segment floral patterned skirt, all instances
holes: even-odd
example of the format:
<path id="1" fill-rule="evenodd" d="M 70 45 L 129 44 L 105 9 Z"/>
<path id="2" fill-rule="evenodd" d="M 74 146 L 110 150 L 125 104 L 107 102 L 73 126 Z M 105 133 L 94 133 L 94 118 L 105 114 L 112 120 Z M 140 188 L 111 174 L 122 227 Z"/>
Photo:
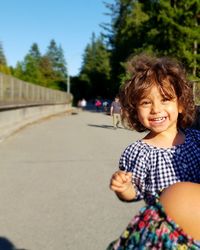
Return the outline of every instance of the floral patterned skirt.
<path id="1" fill-rule="evenodd" d="M 134 216 L 123 233 L 120 238 L 111 243 L 106 250 L 160 250 L 158 249 L 167 250 L 188 250 L 195 250 L 200 249 L 200 245 L 195 242 L 192 237 L 188 236 L 178 225 L 167 216 L 162 206 L 159 202 L 155 202 L 155 203 L 151 205 L 147 205 L 141 209 L 138 215 Z"/>

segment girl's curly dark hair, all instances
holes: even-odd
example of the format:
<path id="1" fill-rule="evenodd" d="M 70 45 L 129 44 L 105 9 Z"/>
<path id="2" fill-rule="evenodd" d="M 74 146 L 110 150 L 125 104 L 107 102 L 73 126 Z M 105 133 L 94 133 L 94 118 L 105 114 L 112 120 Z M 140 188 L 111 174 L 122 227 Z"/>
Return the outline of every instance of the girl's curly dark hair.
<path id="1" fill-rule="evenodd" d="M 120 101 L 122 108 L 122 120 L 125 125 L 128 125 L 128 127 L 134 129 L 139 132 L 147 130 L 140 122 L 138 118 L 137 111 L 137 105 L 138 103 L 144 95 L 145 91 L 149 89 L 152 85 L 156 84 L 160 90 L 162 95 L 172 98 L 176 96 L 178 100 L 178 102 L 182 109 L 182 113 L 179 114 L 177 124 L 179 128 L 185 128 L 193 124 L 195 117 L 195 107 L 192 89 L 190 82 L 187 80 L 186 73 L 184 69 L 179 62 L 172 58 L 164 57 L 159 58 L 142 54 L 132 58 L 132 59 L 127 62 L 127 70 L 131 78 L 125 82 L 122 86 L 119 93 Z"/>

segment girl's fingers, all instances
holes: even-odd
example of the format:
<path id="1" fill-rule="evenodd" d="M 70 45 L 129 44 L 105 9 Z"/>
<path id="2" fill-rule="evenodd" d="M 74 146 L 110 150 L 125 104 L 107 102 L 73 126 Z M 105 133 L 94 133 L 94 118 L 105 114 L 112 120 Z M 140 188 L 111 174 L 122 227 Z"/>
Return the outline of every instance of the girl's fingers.
<path id="1" fill-rule="evenodd" d="M 120 178 L 122 182 L 126 182 L 127 178 L 126 177 L 126 172 L 120 171 L 119 171 L 115 173 L 115 177 L 118 178 Z"/>
<path id="2" fill-rule="evenodd" d="M 115 187 L 119 188 L 123 186 L 123 184 L 122 183 L 117 181 L 118 180 L 112 179 L 110 183 L 110 187 Z"/>
<path id="3" fill-rule="evenodd" d="M 132 181 L 132 173 L 131 172 L 127 172 L 126 175 L 126 179 L 128 182 Z"/>
<path id="4" fill-rule="evenodd" d="M 132 177 L 132 172 L 126 172 L 126 176 Z"/>
<path id="5" fill-rule="evenodd" d="M 111 185 L 110 187 L 112 191 L 118 192 L 121 193 L 125 191 L 127 189 L 126 186 L 121 186 Z"/>
<path id="6" fill-rule="evenodd" d="M 132 180 L 132 173 L 128 172 L 118 171 L 117 172 L 113 174 L 111 181 L 114 180 L 122 184 L 123 183 L 131 182 Z"/>

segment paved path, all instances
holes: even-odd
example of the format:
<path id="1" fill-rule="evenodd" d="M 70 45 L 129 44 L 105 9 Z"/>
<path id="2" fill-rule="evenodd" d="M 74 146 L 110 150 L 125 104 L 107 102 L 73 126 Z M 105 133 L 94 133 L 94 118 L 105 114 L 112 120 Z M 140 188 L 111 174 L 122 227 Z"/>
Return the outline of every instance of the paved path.
<path id="1" fill-rule="evenodd" d="M 118 237 L 136 211 L 143 203 L 124 203 L 118 200 L 109 189 L 110 176 L 117 168 L 119 156 L 124 148 L 130 143 L 141 137 L 140 134 L 123 129 L 113 130 L 111 124 L 111 117 L 102 113 L 88 112 L 84 111 L 76 115 L 64 115 L 52 118 L 27 127 L 0 144 L 0 195 L 1 199 L 0 212 L 0 250 L 11 250 L 11 248 L 1 248 L 2 242 L 6 239 L 17 248 L 32 250 L 105 250 L 110 241 Z"/>

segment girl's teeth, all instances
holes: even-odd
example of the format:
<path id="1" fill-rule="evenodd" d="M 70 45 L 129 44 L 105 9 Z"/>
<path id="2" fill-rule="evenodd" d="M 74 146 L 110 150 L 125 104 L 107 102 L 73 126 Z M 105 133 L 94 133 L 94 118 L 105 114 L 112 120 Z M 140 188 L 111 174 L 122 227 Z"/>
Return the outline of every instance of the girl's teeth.
<path id="1" fill-rule="evenodd" d="M 151 119 L 154 121 L 161 121 L 165 119 L 165 117 L 159 117 L 161 118 L 157 118 Z"/>

